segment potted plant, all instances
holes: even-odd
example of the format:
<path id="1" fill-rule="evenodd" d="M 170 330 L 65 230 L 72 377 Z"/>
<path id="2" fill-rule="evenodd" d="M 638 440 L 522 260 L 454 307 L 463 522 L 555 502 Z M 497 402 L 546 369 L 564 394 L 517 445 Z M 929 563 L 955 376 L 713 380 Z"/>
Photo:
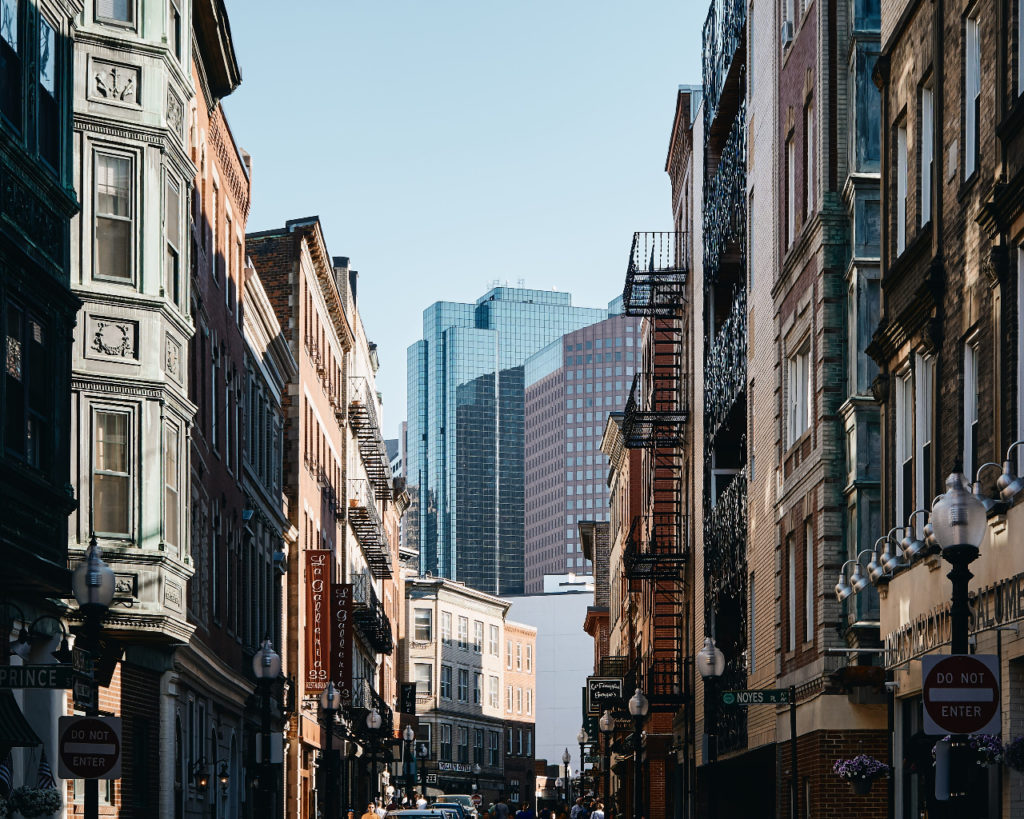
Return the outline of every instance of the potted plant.
<path id="1" fill-rule="evenodd" d="M 1008 767 L 1018 772 L 1024 772 L 1024 736 L 1018 736 L 1006 745 L 1004 749 L 1004 760 Z"/>
<path id="2" fill-rule="evenodd" d="M 836 760 L 833 767 L 834 773 L 842 779 L 850 780 L 854 793 L 860 795 L 865 795 L 869 793 L 874 780 L 889 774 L 890 769 L 888 765 L 870 756 L 861 754 L 849 759 Z"/>
<path id="3" fill-rule="evenodd" d="M 60 811 L 63 806 L 63 801 L 59 790 L 55 788 L 41 788 L 19 787 L 14 790 L 9 797 L 7 809 L 9 813 L 17 812 L 27 819 L 51 815 Z"/>

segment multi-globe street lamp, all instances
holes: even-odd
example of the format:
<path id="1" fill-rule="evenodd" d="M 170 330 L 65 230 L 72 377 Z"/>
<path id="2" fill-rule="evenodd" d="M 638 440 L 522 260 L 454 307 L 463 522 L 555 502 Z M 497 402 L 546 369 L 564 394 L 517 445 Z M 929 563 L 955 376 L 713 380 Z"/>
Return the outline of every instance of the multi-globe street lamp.
<path id="1" fill-rule="evenodd" d="M 403 732 L 403 738 L 405 743 L 403 755 L 404 763 L 404 777 L 406 788 L 406 794 L 407 798 L 411 803 L 413 789 L 412 774 L 413 766 L 413 745 L 415 738 L 415 731 L 411 725 L 407 725 Z"/>
<path id="2" fill-rule="evenodd" d="M 418 765 L 421 783 L 421 791 L 423 798 L 426 798 L 426 760 L 429 754 L 429 751 L 426 743 L 420 743 L 416 749 L 416 753 L 418 760 Z"/>
<path id="3" fill-rule="evenodd" d="M 366 725 L 371 734 L 370 792 L 371 801 L 375 801 L 379 793 L 379 781 L 377 777 L 376 760 L 378 733 L 382 724 L 382 717 L 375 707 L 367 714 L 366 721 Z"/>
<path id="4" fill-rule="evenodd" d="M 480 788 L 480 784 L 479 779 L 482 769 L 479 763 L 474 763 L 472 767 L 472 771 L 474 778 L 474 791 L 479 792 Z"/>
<path id="5" fill-rule="evenodd" d="M 641 741 L 642 727 L 649 710 L 649 702 L 641 689 L 638 687 L 628 703 L 628 710 L 634 721 L 634 734 L 633 738 L 634 748 L 634 819 L 640 819 L 644 816 L 642 793 L 642 777 L 641 764 L 642 756 Z"/>
<path id="6" fill-rule="evenodd" d="M 561 757 L 564 769 L 564 777 L 566 796 L 566 801 L 571 801 L 572 797 L 571 780 L 571 773 L 569 767 L 571 756 L 566 747 Z"/>

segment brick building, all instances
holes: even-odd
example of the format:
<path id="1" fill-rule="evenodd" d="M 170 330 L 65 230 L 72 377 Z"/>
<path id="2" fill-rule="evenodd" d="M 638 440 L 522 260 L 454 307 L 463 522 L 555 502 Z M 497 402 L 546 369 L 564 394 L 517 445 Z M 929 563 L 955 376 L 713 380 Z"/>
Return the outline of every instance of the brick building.
<path id="1" fill-rule="evenodd" d="M 505 694 L 505 735 L 504 794 L 510 806 L 525 801 L 532 803 L 534 798 L 535 729 L 537 690 L 536 662 L 537 654 L 537 628 L 505 619 L 504 636 L 506 648 L 506 661 L 504 677 Z"/>

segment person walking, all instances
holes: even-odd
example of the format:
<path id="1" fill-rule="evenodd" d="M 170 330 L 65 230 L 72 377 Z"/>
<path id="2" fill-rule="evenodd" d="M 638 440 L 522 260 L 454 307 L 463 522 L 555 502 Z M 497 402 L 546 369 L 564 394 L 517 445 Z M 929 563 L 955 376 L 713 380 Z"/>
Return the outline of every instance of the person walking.
<path id="1" fill-rule="evenodd" d="M 367 806 L 366 810 L 360 819 L 379 819 L 379 818 L 376 812 L 376 808 L 375 804 L 371 802 Z"/>
<path id="2" fill-rule="evenodd" d="M 525 802 L 522 802 L 520 810 L 516 814 L 515 819 L 535 819 L 535 815 L 529 804 Z"/>
<path id="3" fill-rule="evenodd" d="M 598 802 L 593 810 L 590 815 L 590 819 L 605 819 L 605 816 L 603 803 Z"/>

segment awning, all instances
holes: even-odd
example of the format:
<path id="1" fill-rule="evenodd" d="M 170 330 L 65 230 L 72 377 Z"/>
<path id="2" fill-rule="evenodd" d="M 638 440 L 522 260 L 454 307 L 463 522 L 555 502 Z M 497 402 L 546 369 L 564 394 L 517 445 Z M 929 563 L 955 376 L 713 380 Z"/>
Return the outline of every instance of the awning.
<path id="1" fill-rule="evenodd" d="M 10 690 L 0 690 L 0 745 L 8 747 L 33 747 L 41 744 L 41 740 L 28 723 Z"/>

